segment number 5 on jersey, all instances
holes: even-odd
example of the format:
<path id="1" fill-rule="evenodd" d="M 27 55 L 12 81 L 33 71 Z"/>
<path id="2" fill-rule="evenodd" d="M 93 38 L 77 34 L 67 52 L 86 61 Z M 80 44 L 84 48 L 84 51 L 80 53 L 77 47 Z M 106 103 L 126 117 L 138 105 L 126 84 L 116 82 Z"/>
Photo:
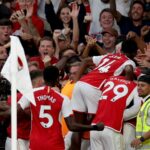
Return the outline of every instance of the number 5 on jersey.
<path id="1" fill-rule="evenodd" d="M 40 113 L 39 118 L 45 118 L 49 121 L 45 122 L 40 122 L 40 123 L 44 128 L 48 128 L 52 126 L 53 122 L 53 120 L 52 116 L 48 113 L 46 112 L 45 114 L 45 111 L 51 110 L 51 106 L 45 105 L 41 105 L 40 109 Z"/>

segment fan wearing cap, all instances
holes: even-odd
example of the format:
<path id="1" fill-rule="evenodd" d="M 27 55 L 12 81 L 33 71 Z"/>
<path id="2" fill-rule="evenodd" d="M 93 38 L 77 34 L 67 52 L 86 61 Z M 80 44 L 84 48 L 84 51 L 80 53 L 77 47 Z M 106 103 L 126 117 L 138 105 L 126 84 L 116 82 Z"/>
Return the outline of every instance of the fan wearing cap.
<path id="1" fill-rule="evenodd" d="M 117 29 L 116 31 L 114 28 L 109 28 L 111 29 L 103 30 L 102 33 L 103 37 L 102 35 L 103 47 L 103 49 L 106 50 L 107 53 L 115 53 L 116 51 L 116 42 L 118 35 Z"/>
<path id="2" fill-rule="evenodd" d="M 138 93 L 140 97 L 143 97 L 143 104 L 139 112 L 137 117 L 136 128 L 136 139 L 135 139 L 131 142 L 131 146 L 140 150 L 146 150 L 150 149 L 150 75 L 143 75 L 139 77 L 138 82 L 138 86 L 137 84 L 138 89 Z"/>

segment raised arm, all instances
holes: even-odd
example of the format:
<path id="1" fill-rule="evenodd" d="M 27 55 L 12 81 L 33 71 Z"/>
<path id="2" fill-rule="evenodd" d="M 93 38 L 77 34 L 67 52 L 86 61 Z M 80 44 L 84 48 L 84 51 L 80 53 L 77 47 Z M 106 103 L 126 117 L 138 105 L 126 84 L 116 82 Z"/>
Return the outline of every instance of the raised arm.
<path id="1" fill-rule="evenodd" d="M 125 72 L 126 81 L 127 80 L 133 81 L 134 79 L 135 74 L 134 76 L 133 66 L 131 65 L 127 65 L 124 70 Z"/>
<path id="2" fill-rule="evenodd" d="M 96 43 L 96 39 L 94 39 L 94 38 L 89 36 L 85 36 L 85 38 L 87 42 L 87 44 L 82 54 L 82 58 L 86 58 L 89 57 L 89 53 L 92 47 L 93 48 L 94 48 L 98 51 L 99 55 L 103 55 L 107 53 L 105 50 Z"/>
<path id="3" fill-rule="evenodd" d="M 52 31 L 54 31 L 56 29 L 62 29 L 63 27 L 62 23 L 59 19 L 57 15 L 55 13 L 53 5 L 51 1 L 52 0 L 45 0 L 45 12 L 46 18 L 51 27 Z"/>
<path id="4" fill-rule="evenodd" d="M 77 49 L 79 38 L 79 29 L 78 20 L 78 16 L 80 8 L 79 9 L 76 3 L 73 3 L 72 8 L 71 14 L 70 14 L 72 18 L 73 24 L 73 35 L 72 40 L 73 44 L 72 42 L 74 49 Z"/>
<path id="5" fill-rule="evenodd" d="M 116 0 L 110 0 L 110 9 L 111 9 L 113 14 L 116 19 L 117 22 L 119 22 L 122 16 L 120 12 L 118 10 L 117 12 L 116 5 Z"/>
<path id="6" fill-rule="evenodd" d="M 142 40 L 143 39 L 139 37 L 135 32 L 131 31 L 129 33 L 128 31 L 127 37 L 126 35 L 127 39 L 133 39 L 136 43 L 139 50 L 141 50 L 142 53 L 146 53 L 144 52 L 144 48 L 146 48 L 146 43 Z"/>

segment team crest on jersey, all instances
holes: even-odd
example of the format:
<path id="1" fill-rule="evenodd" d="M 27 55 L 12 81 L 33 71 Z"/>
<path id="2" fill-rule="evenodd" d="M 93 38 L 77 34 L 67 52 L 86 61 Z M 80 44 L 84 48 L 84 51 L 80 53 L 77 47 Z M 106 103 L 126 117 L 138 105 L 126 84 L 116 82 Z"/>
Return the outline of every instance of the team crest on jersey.
<path id="1" fill-rule="evenodd" d="M 16 58 L 18 59 L 18 69 L 19 71 L 23 69 L 23 63 L 20 57 Z"/>

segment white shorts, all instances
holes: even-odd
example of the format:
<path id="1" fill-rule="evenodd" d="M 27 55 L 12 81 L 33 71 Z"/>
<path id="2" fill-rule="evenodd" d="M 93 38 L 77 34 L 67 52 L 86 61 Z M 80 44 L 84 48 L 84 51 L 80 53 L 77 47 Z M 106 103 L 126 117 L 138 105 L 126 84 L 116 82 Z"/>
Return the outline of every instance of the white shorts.
<path id="1" fill-rule="evenodd" d="M 90 144 L 90 140 L 84 139 L 82 139 L 81 144 L 81 150 L 91 150 Z"/>
<path id="2" fill-rule="evenodd" d="M 135 150 L 135 148 L 132 148 L 131 145 L 131 141 L 132 141 L 136 138 L 135 131 L 135 127 L 134 127 L 128 123 L 124 123 L 123 130 L 123 134 L 125 146 L 125 150 Z"/>
<path id="3" fill-rule="evenodd" d="M 71 140 L 73 132 L 69 131 L 64 138 L 65 148 L 65 150 L 69 150 L 71 145 Z"/>
<path id="4" fill-rule="evenodd" d="M 106 128 L 102 131 L 91 131 L 90 134 L 91 149 L 94 150 L 124 150 L 123 138 L 122 134 L 121 134 L 110 129 L 105 127 Z"/>
<path id="5" fill-rule="evenodd" d="M 17 150 L 29 150 L 29 140 L 17 139 Z M 5 145 L 5 150 L 11 150 L 11 138 L 7 137 Z"/>
<path id="6" fill-rule="evenodd" d="M 95 88 L 92 86 L 84 82 L 78 81 L 75 85 L 73 92 L 71 103 L 72 103 L 73 110 L 80 112 L 85 112 L 93 114 L 95 114 L 97 110 L 98 105 L 98 101 L 99 101 L 101 95 L 101 91 L 99 89 Z"/>
<path id="7" fill-rule="evenodd" d="M 69 131 L 64 138 L 65 146 L 65 150 L 69 150 L 71 145 L 71 140 L 73 132 Z M 91 150 L 90 147 L 90 140 L 88 140 L 82 139 L 81 144 L 81 150 Z"/>

